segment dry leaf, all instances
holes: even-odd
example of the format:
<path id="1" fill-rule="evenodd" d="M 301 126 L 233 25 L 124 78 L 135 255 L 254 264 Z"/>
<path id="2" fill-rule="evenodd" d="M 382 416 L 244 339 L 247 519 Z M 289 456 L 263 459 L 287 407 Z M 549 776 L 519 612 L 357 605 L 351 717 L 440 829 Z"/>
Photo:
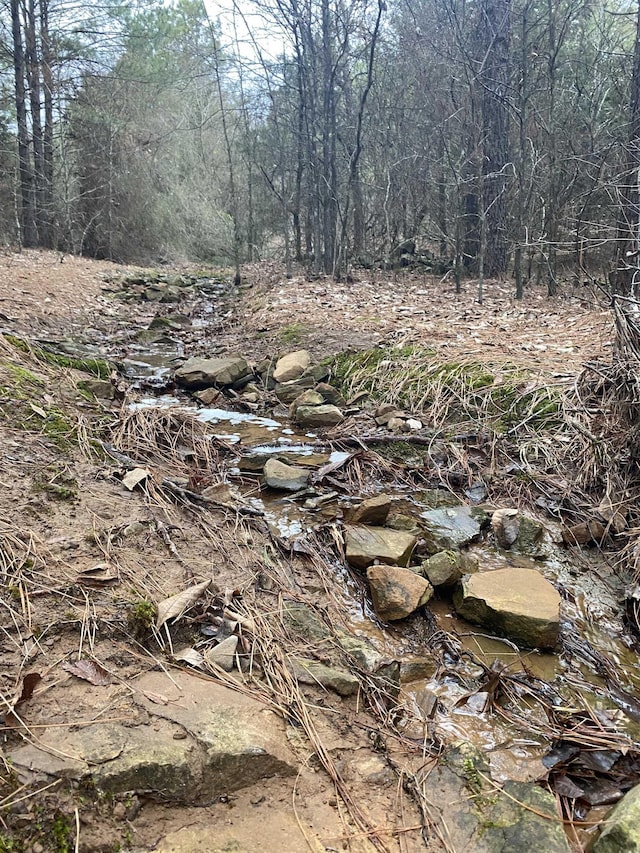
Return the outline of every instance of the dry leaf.
<path id="1" fill-rule="evenodd" d="M 151 476 L 151 472 L 146 468 L 136 467 L 126 473 L 122 479 L 122 483 L 129 491 L 133 491 L 136 486 Z"/>
<path id="2" fill-rule="evenodd" d="M 105 686 L 111 684 L 111 679 L 109 674 L 105 669 L 95 662 L 91 660 L 84 659 L 72 663 L 66 662 L 62 664 L 62 668 L 66 671 L 97 686 Z"/>
<path id="3" fill-rule="evenodd" d="M 157 608 L 157 614 L 156 627 L 159 629 L 166 622 L 182 615 L 184 611 L 194 604 L 209 587 L 211 584 L 211 580 L 207 580 L 160 602 Z"/>
<path id="4" fill-rule="evenodd" d="M 11 703 L 5 716 L 5 725 L 15 727 L 19 725 L 20 721 L 14 713 L 14 709 L 20 704 L 29 700 L 32 696 L 36 686 L 42 678 L 40 674 L 35 672 L 26 674 L 23 678 L 20 690 L 16 695 Z"/>
<path id="5" fill-rule="evenodd" d="M 119 583 L 119 576 L 109 564 L 98 564 L 80 572 L 76 579 L 76 583 L 88 586 L 103 587 L 113 585 Z"/>
<path id="6" fill-rule="evenodd" d="M 176 652 L 173 656 L 174 660 L 187 663 L 191 666 L 198 668 L 203 668 L 204 666 L 205 660 L 202 654 L 198 651 L 196 649 L 188 647 Z"/>
<path id="7" fill-rule="evenodd" d="M 45 419 L 47 418 L 47 414 L 45 410 L 31 402 L 29 404 L 31 409 L 42 418 Z"/>

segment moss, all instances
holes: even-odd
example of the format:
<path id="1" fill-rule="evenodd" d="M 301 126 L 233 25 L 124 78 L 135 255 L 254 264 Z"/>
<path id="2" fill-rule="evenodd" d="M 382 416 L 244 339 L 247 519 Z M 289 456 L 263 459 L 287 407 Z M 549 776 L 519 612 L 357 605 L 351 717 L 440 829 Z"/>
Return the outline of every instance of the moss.
<path id="1" fill-rule="evenodd" d="M 127 614 L 127 623 L 134 636 L 139 639 L 145 636 L 150 630 L 154 624 L 157 616 L 157 608 L 154 603 L 144 599 L 141 599 L 131 604 Z"/>
<path id="2" fill-rule="evenodd" d="M 80 357 L 52 352 L 36 345 L 32 345 L 27 341 L 14 335 L 6 334 L 5 338 L 15 349 L 28 354 L 45 363 L 60 367 L 73 369 L 93 375 L 101 379 L 107 379 L 114 368 L 106 360 L 92 357 Z"/>
<path id="3" fill-rule="evenodd" d="M 74 477 L 68 473 L 67 469 L 61 469 L 50 466 L 42 474 L 42 476 L 34 478 L 34 482 L 33 487 L 35 491 L 44 493 L 54 500 L 71 501 L 78 499 L 78 484 Z"/>
<path id="4" fill-rule="evenodd" d="M 65 815 L 58 813 L 54 819 L 51 828 L 51 838 L 54 845 L 53 850 L 57 853 L 68 853 L 71 849 L 71 827 L 70 822 Z"/>
<path id="5" fill-rule="evenodd" d="M 279 340 L 285 345 L 289 345 L 300 342 L 310 329 L 304 324 L 299 322 L 295 322 L 281 329 L 278 333 Z"/>

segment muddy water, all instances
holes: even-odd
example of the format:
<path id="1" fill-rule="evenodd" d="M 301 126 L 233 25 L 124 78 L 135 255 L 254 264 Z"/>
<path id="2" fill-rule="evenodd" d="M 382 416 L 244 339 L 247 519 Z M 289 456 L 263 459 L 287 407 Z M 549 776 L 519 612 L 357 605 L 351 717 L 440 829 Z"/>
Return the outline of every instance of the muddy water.
<path id="1" fill-rule="evenodd" d="M 624 697 L 613 698 L 595 663 L 583 660 L 569 662 L 558 654 L 518 650 L 510 641 L 484 633 L 456 616 L 449 597 L 436 595 L 429 605 L 437 629 L 454 636 L 462 654 L 432 677 L 403 684 L 398 701 L 407 712 L 407 735 L 421 738 L 429 725 L 444 742 L 466 741 L 489 753 L 495 778 L 527 781 L 543 777 L 546 772 L 541 760 L 551 746 L 543 735 L 525 731 L 486 709 L 489 697 L 481 688 L 487 669 L 498 662 L 511 673 L 526 672 L 552 685 L 561 696 L 564 688 L 579 683 L 580 693 L 589 706 L 599 711 L 625 711 Z M 286 421 L 218 408 L 198 408 L 196 416 L 210 428 L 212 435 L 233 443 L 243 450 L 234 473 L 243 474 L 248 501 L 265 513 L 265 519 L 275 534 L 290 541 L 314 529 L 320 523 L 340 517 L 349 499 L 330 492 L 331 486 L 312 487 L 294 496 L 257 487 L 259 472 L 269 456 L 314 469 L 330 462 L 343 461 L 347 455 L 319 449 L 317 436 L 294 431 Z M 469 549 L 477 554 L 481 571 L 511 565 L 534 566 L 566 593 L 563 605 L 564 631 L 582 637 L 614 663 L 621 686 L 632 695 L 640 693 L 640 672 L 635 651 L 629 649 L 614 592 L 595 573 L 578 570 L 568 561 L 567 553 L 547 542 L 546 560 L 500 554 L 484 543 Z M 428 655 L 424 619 L 419 614 L 394 625 L 380 625 L 360 584 L 346 567 L 334 567 L 342 594 L 341 609 L 353 634 L 367 640 L 385 658 L 400 660 L 410 655 Z M 396 489 L 399 511 L 416 518 L 433 505 L 434 492 L 407 494 L 406 490 Z M 133 405 L 174 407 L 195 411 L 189 398 L 163 396 L 146 398 Z M 640 725 L 626 716 L 618 728 L 637 740 L 640 736 Z M 544 713 L 530 706 L 531 719 L 545 725 Z M 395 492 L 386 485 L 375 484 L 387 494 Z"/>

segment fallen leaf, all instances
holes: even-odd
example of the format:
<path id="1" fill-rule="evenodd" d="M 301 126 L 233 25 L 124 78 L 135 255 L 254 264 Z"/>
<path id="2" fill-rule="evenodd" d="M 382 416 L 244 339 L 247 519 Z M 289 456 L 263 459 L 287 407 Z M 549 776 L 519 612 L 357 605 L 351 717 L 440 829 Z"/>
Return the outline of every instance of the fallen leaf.
<path id="1" fill-rule="evenodd" d="M 156 628 L 160 628 L 166 622 L 182 615 L 184 611 L 194 604 L 209 587 L 211 584 L 211 580 L 207 580 L 160 602 L 157 607 L 157 613 Z"/>
<path id="2" fill-rule="evenodd" d="M 80 572 L 76 579 L 76 583 L 88 586 L 103 587 L 113 585 L 119 583 L 119 576 L 109 564 L 98 564 Z"/>
<path id="3" fill-rule="evenodd" d="M 97 686 L 105 686 L 111 684 L 111 679 L 109 674 L 102 666 L 91 660 L 83 659 L 72 663 L 66 662 L 62 664 L 62 668 L 66 671 Z"/>
<path id="4" fill-rule="evenodd" d="M 188 647 L 176 652 L 173 656 L 174 660 L 187 663 L 191 666 L 198 668 L 204 668 L 205 660 L 201 653 L 195 649 Z"/>
<path id="5" fill-rule="evenodd" d="M 14 711 L 17 706 L 29 700 L 32 696 L 37 685 L 42 678 L 40 674 L 35 672 L 26 674 L 23 678 L 20 690 L 9 705 L 8 711 L 5 716 L 5 723 L 7 726 L 16 727 L 20 725 L 20 721 Z"/>
<path id="6" fill-rule="evenodd" d="M 47 418 L 47 414 L 45 410 L 31 402 L 29 404 L 31 409 L 42 418 L 45 419 Z"/>
<path id="7" fill-rule="evenodd" d="M 136 486 L 151 476 L 151 472 L 146 468 L 136 467 L 126 473 L 122 479 L 122 483 L 129 491 L 133 491 Z"/>

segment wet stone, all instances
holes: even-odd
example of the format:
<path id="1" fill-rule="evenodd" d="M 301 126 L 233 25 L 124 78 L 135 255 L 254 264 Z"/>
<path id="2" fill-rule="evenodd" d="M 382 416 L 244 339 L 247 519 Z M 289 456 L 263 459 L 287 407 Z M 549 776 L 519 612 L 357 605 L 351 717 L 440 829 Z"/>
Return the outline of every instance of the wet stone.
<path id="1" fill-rule="evenodd" d="M 558 641 L 560 596 L 553 586 L 536 569 L 506 568 L 468 575 L 463 578 L 454 595 L 454 605 L 458 614 L 472 623 L 480 625 L 521 645 L 533 648 L 553 648 Z"/>
<path id="2" fill-rule="evenodd" d="M 276 459 L 270 457 L 267 461 L 264 467 L 264 479 L 267 486 L 275 489 L 294 492 L 302 489 L 307 485 L 309 474 L 309 470 L 295 466 L 291 466 Z"/>
<path id="3" fill-rule="evenodd" d="M 382 494 L 368 499 L 364 501 L 350 513 L 349 521 L 354 524 L 366 524 L 380 526 L 385 524 L 394 499 L 390 496 Z"/>
<path id="4" fill-rule="evenodd" d="M 445 550 L 461 548 L 480 538 L 481 530 L 488 520 L 486 513 L 479 509 L 465 506 L 457 506 L 428 510 L 420 515 L 421 521 L 428 550 L 434 553 Z"/>
<path id="5" fill-rule="evenodd" d="M 378 616 L 383 620 L 392 621 L 407 617 L 417 609 L 427 603 L 433 594 L 433 588 L 429 582 L 411 570 L 392 566 L 383 566 L 370 566 L 367 570 L 367 578 L 369 582 L 374 608 Z"/>
<path id="6" fill-rule="evenodd" d="M 234 384 L 251 374 L 247 361 L 241 357 L 219 358 L 211 358 L 191 357 L 175 372 L 175 379 L 182 386 L 192 389 L 200 389 L 215 385 L 225 386 Z"/>
<path id="7" fill-rule="evenodd" d="M 430 582 L 434 587 L 441 586 L 453 586 L 461 579 L 463 572 L 463 561 L 460 552 L 452 550 L 447 550 L 436 553 L 422 563 L 420 567 L 420 573 L 427 577 Z"/>
<path id="8" fill-rule="evenodd" d="M 640 784 L 629 791 L 607 816 L 602 833 L 592 848 L 593 853 L 640 853 Z"/>
<path id="9" fill-rule="evenodd" d="M 376 561 L 397 566 L 406 566 L 416 543 L 416 538 L 411 534 L 382 527 L 347 525 L 345 529 L 346 556 L 349 563 L 356 568 L 365 568 Z"/>

